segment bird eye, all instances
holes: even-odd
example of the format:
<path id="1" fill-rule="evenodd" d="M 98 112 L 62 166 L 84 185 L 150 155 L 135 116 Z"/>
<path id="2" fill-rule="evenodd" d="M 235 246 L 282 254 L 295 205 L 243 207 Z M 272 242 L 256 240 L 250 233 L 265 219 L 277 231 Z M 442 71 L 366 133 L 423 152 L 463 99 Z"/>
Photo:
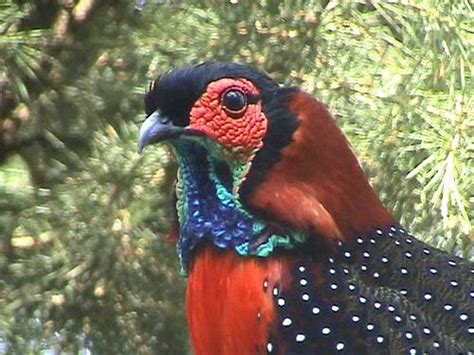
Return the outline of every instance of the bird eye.
<path id="1" fill-rule="evenodd" d="M 236 118 L 241 116 L 245 110 L 247 106 L 247 97 L 241 90 L 231 89 L 224 93 L 222 100 L 222 104 L 227 113 Z"/>

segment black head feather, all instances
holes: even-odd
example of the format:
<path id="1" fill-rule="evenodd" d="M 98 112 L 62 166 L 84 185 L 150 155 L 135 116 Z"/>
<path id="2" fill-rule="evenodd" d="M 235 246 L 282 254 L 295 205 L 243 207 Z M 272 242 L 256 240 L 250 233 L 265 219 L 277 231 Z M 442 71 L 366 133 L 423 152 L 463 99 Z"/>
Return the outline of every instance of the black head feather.
<path id="1" fill-rule="evenodd" d="M 263 181 L 267 172 L 281 159 L 281 150 L 292 142 L 294 133 L 298 127 L 298 120 L 293 112 L 288 110 L 288 104 L 293 94 L 299 90 L 296 88 L 282 88 L 274 92 L 273 98 L 264 103 L 263 110 L 268 120 L 268 130 L 263 141 L 263 146 L 257 153 L 252 163 L 252 166 L 240 190 L 240 195 L 245 205 L 253 190 L 259 183 Z"/>
<path id="2" fill-rule="evenodd" d="M 278 84 L 272 79 L 264 73 L 246 66 L 232 63 L 220 63 L 212 62 L 190 67 L 182 68 L 170 71 L 154 82 L 145 98 L 145 109 L 147 116 L 159 109 L 161 113 L 171 119 L 175 125 L 183 127 L 188 125 L 189 121 L 189 113 L 196 100 L 203 94 L 208 84 L 213 81 L 223 78 L 244 78 L 250 81 L 263 93 L 270 93 L 278 88 Z"/>

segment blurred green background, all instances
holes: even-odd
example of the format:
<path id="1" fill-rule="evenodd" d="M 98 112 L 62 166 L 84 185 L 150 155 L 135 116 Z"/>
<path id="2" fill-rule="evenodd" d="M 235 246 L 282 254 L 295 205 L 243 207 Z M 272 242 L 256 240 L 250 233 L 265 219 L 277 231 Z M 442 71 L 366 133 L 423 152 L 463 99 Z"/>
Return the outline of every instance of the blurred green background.
<path id="1" fill-rule="evenodd" d="M 247 63 L 265 70 L 283 84 L 298 85 L 325 103 L 346 133 L 372 183 L 387 206 L 408 230 L 427 242 L 465 257 L 473 259 L 473 225 L 474 117 L 473 80 L 474 16 L 469 0 L 384 1 L 378 0 L 340 1 L 210 1 L 0 0 L 0 353 L 23 354 L 89 353 L 98 354 L 182 354 L 189 351 L 183 309 L 184 280 L 178 274 L 174 246 L 164 241 L 168 229 L 169 193 L 176 167 L 163 147 L 153 147 L 140 156 L 135 152 L 139 121 L 143 119 L 143 96 L 149 82 L 172 67 L 211 60 Z"/>

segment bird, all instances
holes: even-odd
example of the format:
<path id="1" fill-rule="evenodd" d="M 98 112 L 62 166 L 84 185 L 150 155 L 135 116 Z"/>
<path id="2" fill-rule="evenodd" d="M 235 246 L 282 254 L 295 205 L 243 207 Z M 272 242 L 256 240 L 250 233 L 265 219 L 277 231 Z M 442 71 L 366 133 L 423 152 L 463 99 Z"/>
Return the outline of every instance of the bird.
<path id="1" fill-rule="evenodd" d="M 262 70 L 235 63 L 207 62 L 171 70 L 154 81 L 145 95 L 146 118 L 140 128 L 138 146 L 140 152 L 147 146 L 163 142 L 169 146 L 178 164 L 173 206 L 175 221 L 172 228 L 182 272 L 187 278 L 185 302 L 191 345 L 195 354 L 464 354 L 474 353 L 474 263 L 427 245 L 405 230 L 383 205 L 372 188 L 348 142 L 323 103 L 298 88 L 281 86 Z"/>

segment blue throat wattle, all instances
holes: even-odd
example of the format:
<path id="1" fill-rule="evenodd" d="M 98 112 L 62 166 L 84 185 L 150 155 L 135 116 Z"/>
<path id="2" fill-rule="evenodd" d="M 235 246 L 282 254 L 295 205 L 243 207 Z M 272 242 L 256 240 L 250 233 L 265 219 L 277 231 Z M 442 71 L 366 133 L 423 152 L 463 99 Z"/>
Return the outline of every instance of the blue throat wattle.
<path id="1" fill-rule="evenodd" d="M 177 248 L 183 273 L 187 274 L 192 259 L 193 251 L 204 241 L 210 242 L 216 247 L 223 250 L 234 250 L 239 254 L 245 256 L 269 256 L 277 246 L 288 249 L 303 241 L 305 237 L 301 232 L 282 233 L 274 234 L 263 221 L 257 220 L 243 208 L 238 198 L 219 178 L 215 168 L 219 160 L 210 157 L 206 149 L 198 143 L 190 141 L 176 141 L 172 143 L 179 165 L 177 191 L 177 208 L 180 227 L 180 233 Z"/>

